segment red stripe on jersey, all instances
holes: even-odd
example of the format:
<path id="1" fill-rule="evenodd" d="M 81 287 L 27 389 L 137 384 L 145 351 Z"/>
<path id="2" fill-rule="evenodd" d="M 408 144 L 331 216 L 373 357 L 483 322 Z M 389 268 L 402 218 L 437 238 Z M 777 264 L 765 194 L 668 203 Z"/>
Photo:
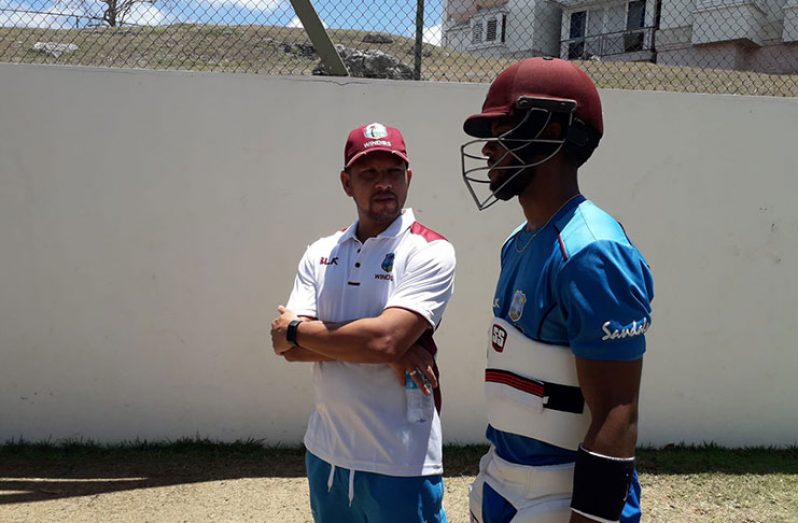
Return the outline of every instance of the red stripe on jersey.
<path id="1" fill-rule="evenodd" d="M 421 236 L 428 242 L 439 240 L 446 240 L 446 238 L 438 233 L 426 227 L 418 222 L 414 222 L 409 229 L 412 234 L 417 234 Z"/>
<path id="2" fill-rule="evenodd" d="M 562 239 L 561 234 L 558 233 L 558 240 L 560 248 L 564 261 L 568 261 L 568 256 L 564 243 Z"/>
<path id="3" fill-rule="evenodd" d="M 504 384 L 521 391 L 540 397 L 544 397 L 544 384 L 538 381 L 525 378 L 517 375 L 511 372 L 493 369 L 487 369 L 485 372 L 485 381 L 490 382 Z"/>

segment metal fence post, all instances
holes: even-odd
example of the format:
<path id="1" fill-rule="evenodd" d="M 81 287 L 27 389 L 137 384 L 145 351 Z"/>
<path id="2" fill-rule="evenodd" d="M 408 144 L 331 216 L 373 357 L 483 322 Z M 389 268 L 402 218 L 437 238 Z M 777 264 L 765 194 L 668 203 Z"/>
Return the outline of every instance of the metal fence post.
<path id="1" fill-rule="evenodd" d="M 331 75 L 336 76 L 349 76 L 349 73 L 333 44 L 312 4 L 309 0 L 290 0 L 291 5 L 302 24 L 311 42 L 324 65 Z"/>
<path id="2" fill-rule="evenodd" d="M 424 14 L 424 0 L 417 0 L 416 22 L 416 26 L 414 55 L 414 80 L 421 80 L 421 70 L 422 54 L 423 36 Z"/>

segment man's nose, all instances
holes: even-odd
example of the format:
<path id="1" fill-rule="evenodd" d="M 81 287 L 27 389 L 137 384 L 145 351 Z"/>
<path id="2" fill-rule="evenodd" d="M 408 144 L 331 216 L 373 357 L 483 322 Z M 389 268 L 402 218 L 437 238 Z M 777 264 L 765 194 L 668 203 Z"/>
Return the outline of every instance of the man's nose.
<path id="1" fill-rule="evenodd" d="M 392 183 L 390 173 L 383 171 L 379 175 L 375 184 L 377 188 L 382 189 L 389 189 L 392 187 Z"/>
<path id="2" fill-rule="evenodd" d="M 496 152 L 496 146 L 497 144 L 496 140 L 490 140 L 485 142 L 482 149 L 482 154 L 487 157 L 491 159 L 495 156 Z"/>

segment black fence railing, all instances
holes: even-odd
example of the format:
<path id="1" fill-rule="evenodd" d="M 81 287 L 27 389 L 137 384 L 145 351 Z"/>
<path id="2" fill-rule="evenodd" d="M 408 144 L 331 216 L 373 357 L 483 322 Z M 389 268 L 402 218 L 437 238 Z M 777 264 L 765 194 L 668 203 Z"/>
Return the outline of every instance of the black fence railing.
<path id="1" fill-rule="evenodd" d="M 644 52 L 654 53 L 654 27 L 633 29 L 571 39 L 561 41 L 562 46 L 561 55 L 570 60 L 584 60 L 599 59 Z M 644 58 L 628 56 L 628 59 L 637 61 L 643 60 L 651 60 L 654 56 L 647 54 Z"/>

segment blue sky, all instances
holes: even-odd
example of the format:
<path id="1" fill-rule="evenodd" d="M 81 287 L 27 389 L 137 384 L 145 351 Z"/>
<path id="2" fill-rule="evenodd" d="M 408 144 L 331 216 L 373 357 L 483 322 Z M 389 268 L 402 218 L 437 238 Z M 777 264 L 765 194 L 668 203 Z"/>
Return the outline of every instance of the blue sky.
<path id="1" fill-rule="evenodd" d="M 140 3 L 127 19 L 130 23 L 148 25 L 163 25 L 179 22 L 236 25 L 263 25 L 296 26 L 298 22 L 289 0 L 155 0 L 154 4 Z M 415 32 L 416 0 L 392 0 L 388 1 L 360 0 L 312 0 L 314 6 L 327 27 L 379 31 L 410 36 Z M 85 25 L 87 20 L 62 15 L 97 14 L 102 12 L 102 3 L 98 0 L 0 0 L 0 26 L 56 27 Z M 425 41 L 438 44 L 440 37 L 440 25 L 442 17 L 442 0 L 425 0 Z M 20 13 L 21 10 L 37 11 L 39 13 Z"/>

